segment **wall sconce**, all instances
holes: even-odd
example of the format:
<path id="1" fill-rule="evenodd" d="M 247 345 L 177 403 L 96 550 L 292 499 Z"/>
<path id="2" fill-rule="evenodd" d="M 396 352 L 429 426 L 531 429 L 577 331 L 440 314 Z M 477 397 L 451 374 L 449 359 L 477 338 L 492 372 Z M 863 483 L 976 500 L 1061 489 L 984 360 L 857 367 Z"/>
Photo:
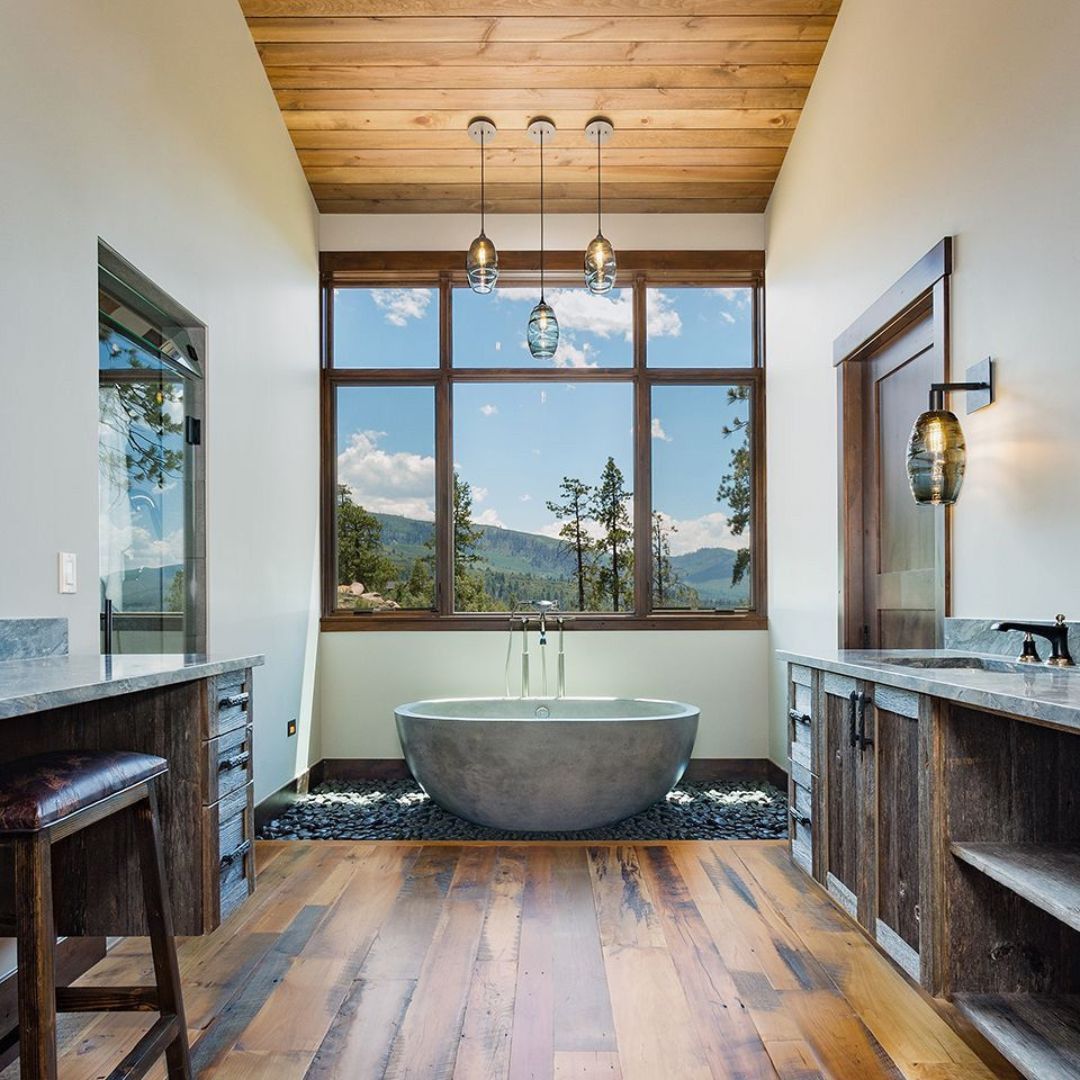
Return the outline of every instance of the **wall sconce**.
<path id="1" fill-rule="evenodd" d="M 987 358 L 967 369 L 965 382 L 931 384 L 928 410 L 918 417 L 911 432 L 907 454 L 907 469 L 910 488 L 916 503 L 922 505 L 951 505 L 956 502 L 962 485 L 966 462 L 966 448 L 962 429 L 957 417 L 945 408 L 945 395 L 952 391 L 967 391 L 967 412 L 971 413 L 992 403 L 994 399 L 992 360 Z"/>

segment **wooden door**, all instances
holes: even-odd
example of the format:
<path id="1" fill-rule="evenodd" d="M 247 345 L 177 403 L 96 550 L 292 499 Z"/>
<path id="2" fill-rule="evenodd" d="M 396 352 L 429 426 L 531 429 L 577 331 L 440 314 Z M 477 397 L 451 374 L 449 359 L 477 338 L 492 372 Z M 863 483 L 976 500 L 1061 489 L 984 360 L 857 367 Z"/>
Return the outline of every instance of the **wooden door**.
<path id="1" fill-rule="evenodd" d="M 943 529 L 943 511 L 933 507 L 916 505 L 909 490 L 906 468 L 907 443 L 914 420 L 926 408 L 930 384 L 941 380 L 941 359 L 935 344 L 933 312 L 928 312 L 859 364 L 863 376 L 861 460 L 863 530 L 862 647 L 871 649 L 932 648 L 938 644 L 943 609 L 944 555 L 939 530 Z"/>
<path id="2" fill-rule="evenodd" d="M 869 928 L 874 924 L 874 848 L 873 755 L 863 748 L 858 739 L 859 694 L 867 695 L 864 684 L 847 676 L 826 672 L 820 677 L 820 706 L 818 712 L 823 724 L 824 752 L 822 783 L 825 825 L 823 842 L 824 876 L 826 889 L 850 914 Z"/>
<path id="3" fill-rule="evenodd" d="M 876 760 L 875 796 L 876 826 L 875 849 L 876 877 L 876 908 L 873 932 L 880 945 L 915 979 L 920 980 L 921 924 L 922 823 L 920 817 L 919 733 L 920 697 L 910 691 L 877 685 L 872 690 L 874 756 Z"/>

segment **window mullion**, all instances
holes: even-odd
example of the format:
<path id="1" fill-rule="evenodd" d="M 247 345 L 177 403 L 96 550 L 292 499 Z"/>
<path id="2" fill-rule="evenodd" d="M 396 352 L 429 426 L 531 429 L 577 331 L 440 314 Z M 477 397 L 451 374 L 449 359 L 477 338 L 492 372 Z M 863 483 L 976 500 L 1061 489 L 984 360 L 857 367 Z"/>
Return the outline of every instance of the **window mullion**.
<path id="1" fill-rule="evenodd" d="M 451 282 L 449 274 L 442 274 L 440 282 L 440 369 L 436 393 L 436 610 L 441 615 L 451 615 L 454 611 L 453 494 L 452 395 L 450 376 L 452 340 Z"/>
<path id="2" fill-rule="evenodd" d="M 636 616 L 646 616 L 651 610 L 653 568 L 650 552 L 651 494 L 651 415 L 650 384 L 646 374 L 647 321 L 646 302 L 647 293 L 644 275 L 637 274 L 633 289 L 634 405 L 635 411 L 634 436 L 635 469 L 634 474 L 634 611 Z"/>

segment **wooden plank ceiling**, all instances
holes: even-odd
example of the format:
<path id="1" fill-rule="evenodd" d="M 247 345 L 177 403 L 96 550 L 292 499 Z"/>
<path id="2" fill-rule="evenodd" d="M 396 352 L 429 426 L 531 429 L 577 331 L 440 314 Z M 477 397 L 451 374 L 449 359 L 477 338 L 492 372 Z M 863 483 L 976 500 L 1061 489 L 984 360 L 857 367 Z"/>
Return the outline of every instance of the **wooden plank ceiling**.
<path id="1" fill-rule="evenodd" d="M 607 212 L 759 212 L 765 207 L 842 0 L 239 0 L 320 209 L 340 213 L 479 212 L 479 149 L 466 135 L 467 124 L 476 115 L 490 116 L 499 130 L 487 153 L 487 205 L 490 212 L 535 212 L 538 207 L 538 153 L 524 130 L 536 114 L 553 118 L 559 132 L 545 152 L 546 205 L 553 213 L 595 211 L 595 150 L 585 139 L 584 126 L 598 114 L 615 124 L 615 136 L 603 151 L 604 201 Z"/>

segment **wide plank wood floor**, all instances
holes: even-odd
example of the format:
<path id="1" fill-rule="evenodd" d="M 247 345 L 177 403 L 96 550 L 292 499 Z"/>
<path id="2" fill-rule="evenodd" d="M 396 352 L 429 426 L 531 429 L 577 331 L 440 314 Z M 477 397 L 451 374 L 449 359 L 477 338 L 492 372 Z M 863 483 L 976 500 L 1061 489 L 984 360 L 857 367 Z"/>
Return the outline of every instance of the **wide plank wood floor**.
<path id="1" fill-rule="evenodd" d="M 188 1020 L 198 1076 L 218 1078 L 375 1078 L 689 1080 L 720 1078 L 972 1078 L 1016 1075 L 947 1008 L 923 996 L 858 932 L 821 891 L 790 866 L 783 842 L 481 845 L 330 842 L 261 842 L 259 888 L 251 901 L 211 936 L 183 941 L 180 953 Z M 104 1077 L 149 1023 L 149 1016 L 100 1015 L 61 1019 L 62 1077 Z M 126 939 L 85 977 L 87 984 L 149 982 L 151 963 L 145 939 Z"/>

